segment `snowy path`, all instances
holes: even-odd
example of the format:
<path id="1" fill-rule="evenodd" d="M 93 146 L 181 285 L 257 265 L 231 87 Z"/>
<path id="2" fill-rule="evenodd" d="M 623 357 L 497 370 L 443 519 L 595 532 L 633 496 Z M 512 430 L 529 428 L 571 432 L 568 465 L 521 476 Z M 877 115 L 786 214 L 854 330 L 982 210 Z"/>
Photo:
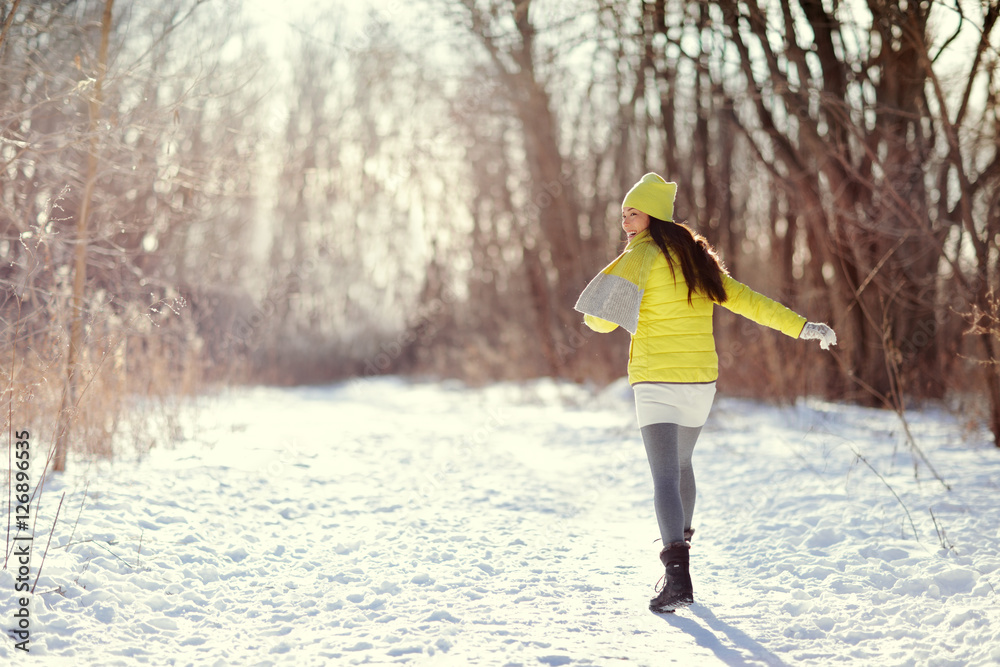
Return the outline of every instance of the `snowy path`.
<path id="1" fill-rule="evenodd" d="M 996 510 L 1000 455 L 983 442 L 962 443 L 954 420 L 939 413 L 913 415 L 911 428 L 955 491 L 948 493 L 922 470 L 918 482 L 895 416 L 879 412 L 812 402 L 781 409 L 722 398 L 694 455 L 700 490 L 692 561 L 697 604 L 673 616 L 657 617 L 645 610 L 659 568 L 648 475 L 626 385 L 595 395 L 573 385 L 543 382 L 469 390 L 453 384 L 410 384 L 389 377 L 315 389 L 248 391 L 208 402 L 177 449 L 158 449 L 140 464 L 77 466 L 46 491 L 35 549 L 40 553 L 61 491 L 68 494 L 32 607 L 31 657 L 3 642 L 0 655 L 45 664 L 167 664 L 224 665 L 400 663 L 438 665 L 713 665 L 972 665 L 1000 663 L 1000 612 L 994 587 L 1000 584 L 1000 522 Z M 0 611 L 9 622 L 14 608 L 14 575 L 0 571 Z M 71 545 L 66 546 L 89 480 L 89 493 Z M 950 550 L 942 549 L 928 507 L 944 529 Z M 883 478 L 856 459 L 859 451 Z"/>

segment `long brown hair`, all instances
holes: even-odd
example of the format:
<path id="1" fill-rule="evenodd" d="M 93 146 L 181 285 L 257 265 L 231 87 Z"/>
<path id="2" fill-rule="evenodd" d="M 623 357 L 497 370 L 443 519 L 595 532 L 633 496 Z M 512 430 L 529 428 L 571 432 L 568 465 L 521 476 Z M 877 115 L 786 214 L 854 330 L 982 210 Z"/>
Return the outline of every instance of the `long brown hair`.
<path id="1" fill-rule="evenodd" d="M 706 239 L 685 224 L 665 221 L 650 216 L 649 233 L 666 258 L 672 274 L 676 281 L 676 275 L 671 250 L 679 260 L 684 278 L 688 286 L 688 303 L 692 304 L 692 297 L 695 292 L 703 293 L 715 303 L 724 303 L 727 299 L 723 279 L 726 272 L 715 251 Z"/>

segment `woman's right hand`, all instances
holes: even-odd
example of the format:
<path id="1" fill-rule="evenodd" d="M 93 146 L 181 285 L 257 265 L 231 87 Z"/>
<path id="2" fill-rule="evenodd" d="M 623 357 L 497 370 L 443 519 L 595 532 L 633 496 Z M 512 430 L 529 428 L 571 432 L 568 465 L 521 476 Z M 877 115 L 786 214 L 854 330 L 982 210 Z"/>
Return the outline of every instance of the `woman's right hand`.
<path id="1" fill-rule="evenodd" d="M 836 335 L 832 328 L 825 324 L 821 323 L 806 322 L 798 338 L 805 340 L 820 340 L 820 346 L 823 350 L 827 350 L 832 345 L 836 345 L 837 341 Z"/>

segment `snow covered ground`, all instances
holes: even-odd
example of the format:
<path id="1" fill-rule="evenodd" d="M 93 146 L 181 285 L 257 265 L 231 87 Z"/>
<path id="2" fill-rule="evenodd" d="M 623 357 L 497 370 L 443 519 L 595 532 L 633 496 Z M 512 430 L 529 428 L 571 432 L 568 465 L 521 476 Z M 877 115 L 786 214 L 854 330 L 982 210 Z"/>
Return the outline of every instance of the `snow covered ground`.
<path id="1" fill-rule="evenodd" d="M 953 490 L 949 492 L 920 464 L 915 468 L 898 419 L 889 413 L 808 400 L 788 408 L 720 397 L 694 455 L 699 489 L 692 562 L 696 604 L 674 615 L 656 616 L 645 609 L 660 573 L 650 482 L 627 383 L 599 391 L 548 381 L 470 389 L 454 383 L 413 383 L 395 378 L 378 378 L 320 388 L 246 390 L 199 402 L 177 447 L 155 449 L 142 462 L 93 463 L 71 460 L 71 472 L 48 483 L 31 555 L 35 572 L 62 492 L 65 500 L 40 581 L 30 603 L 30 656 L 15 649 L 11 636 L 0 644 L 0 657 L 19 664 L 114 665 L 410 664 L 415 665 L 979 665 L 1000 663 L 1000 512 L 1000 452 L 943 410 L 910 414 L 912 434 Z M 0 613 L 7 631 L 16 625 L 15 566 L 0 574 Z"/>

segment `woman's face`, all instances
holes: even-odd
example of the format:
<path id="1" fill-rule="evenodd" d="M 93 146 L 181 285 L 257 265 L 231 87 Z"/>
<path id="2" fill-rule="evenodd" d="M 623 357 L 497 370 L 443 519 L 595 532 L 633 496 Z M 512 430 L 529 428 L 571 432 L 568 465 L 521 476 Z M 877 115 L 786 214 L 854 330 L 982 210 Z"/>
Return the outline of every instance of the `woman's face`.
<path id="1" fill-rule="evenodd" d="M 622 215 L 622 227 L 626 234 L 630 241 L 635 235 L 649 227 L 650 219 L 648 215 L 634 208 L 624 208 Z"/>

